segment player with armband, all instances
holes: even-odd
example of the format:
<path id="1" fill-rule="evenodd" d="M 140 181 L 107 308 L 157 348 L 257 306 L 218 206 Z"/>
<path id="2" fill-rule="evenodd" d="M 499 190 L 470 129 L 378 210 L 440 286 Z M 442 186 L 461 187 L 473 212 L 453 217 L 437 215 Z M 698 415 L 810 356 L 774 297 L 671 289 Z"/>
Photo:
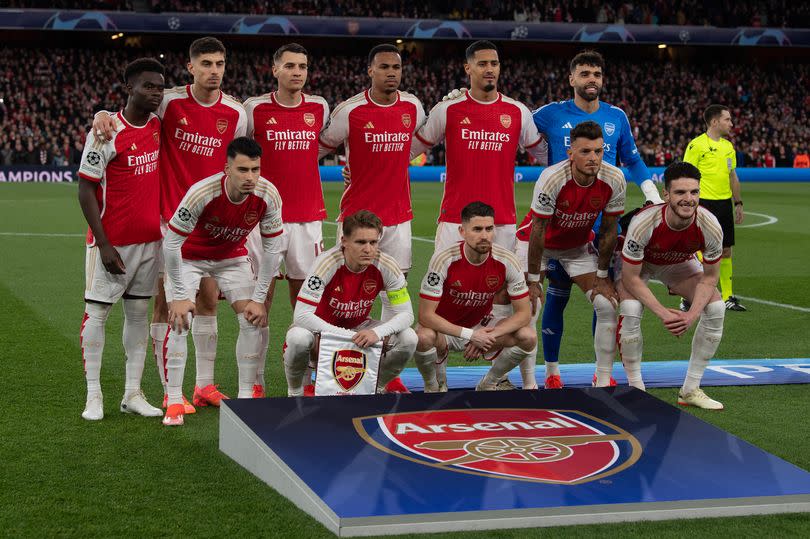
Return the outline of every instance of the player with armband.
<path id="1" fill-rule="evenodd" d="M 436 365 L 439 354 L 445 355 L 450 350 L 464 352 L 465 359 L 474 360 L 483 357 L 491 362 L 491 368 L 478 384 L 476 390 L 499 390 L 498 382 L 531 353 L 537 342 L 536 332 L 529 325 L 531 315 L 526 283 L 518 261 L 513 253 L 495 244 L 495 209 L 481 202 L 471 202 L 461 210 L 459 231 L 462 240 L 434 254 L 422 282 L 417 333 L 419 341 L 414 359 L 424 380 L 426 392 L 446 391 L 446 386 L 441 387 Z M 511 302 L 512 314 L 490 326 L 492 308 L 496 294 L 505 287 Z"/>
<path id="2" fill-rule="evenodd" d="M 249 137 L 238 137 L 227 146 L 227 163 L 224 171 L 194 184 L 184 196 L 169 223 L 163 249 L 166 267 L 166 294 L 169 301 L 169 323 L 172 328 L 168 338 L 167 355 L 168 405 L 163 422 L 166 426 L 183 425 L 185 414 L 182 393 L 182 384 L 187 354 L 187 337 L 201 280 L 205 276 L 213 278 L 237 315 L 239 330 L 236 346 L 240 398 L 251 398 L 258 371 L 262 339 L 260 329 L 267 326 L 267 314 L 264 303 L 270 283 L 278 270 L 279 260 L 279 238 L 283 231 L 281 198 L 275 187 L 260 175 L 261 146 Z M 255 279 L 245 245 L 247 237 L 257 225 L 262 236 L 263 258 L 259 274 Z"/>
<path id="3" fill-rule="evenodd" d="M 342 225 L 343 234 L 338 245 L 324 252 L 315 260 L 314 269 L 307 275 L 296 302 L 293 325 L 287 333 L 283 357 L 289 396 L 302 396 L 304 392 L 304 379 L 311 351 L 316 345 L 316 336 L 332 335 L 348 339 L 359 348 L 368 348 L 387 339 L 387 349 L 380 361 L 377 388 L 383 388 L 400 373 L 416 348 L 417 338 L 411 326 L 414 316 L 405 278 L 394 258 L 380 251 L 379 244 L 383 229 L 381 219 L 366 209 L 344 217 Z M 368 318 L 375 300 L 381 292 L 385 293 L 390 303 L 393 317 L 381 323 Z"/>
<path id="4" fill-rule="evenodd" d="M 617 263 L 617 288 L 620 298 L 621 328 L 619 333 L 622 357 L 629 385 L 645 390 L 640 368 L 643 345 L 641 322 L 644 306 L 660 318 L 665 328 L 676 337 L 683 335 L 697 321 L 685 381 L 679 393 L 678 403 L 713 410 L 723 409 L 723 405 L 707 396 L 699 387 L 702 376 L 721 341 L 726 307 L 717 288 L 720 273 L 719 264 L 723 250 L 723 233 L 719 221 L 710 211 L 699 205 L 701 174 L 693 164 L 682 162 L 668 166 L 664 174 L 665 203 L 647 207 L 634 216 L 627 231 L 622 251 L 621 261 Z M 671 293 L 680 295 L 691 302 L 687 312 L 664 307 L 646 285 L 649 279 L 657 279 L 667 285 Z M 695 256 L 697 251 L 703 251 L 702 264 Z"/>

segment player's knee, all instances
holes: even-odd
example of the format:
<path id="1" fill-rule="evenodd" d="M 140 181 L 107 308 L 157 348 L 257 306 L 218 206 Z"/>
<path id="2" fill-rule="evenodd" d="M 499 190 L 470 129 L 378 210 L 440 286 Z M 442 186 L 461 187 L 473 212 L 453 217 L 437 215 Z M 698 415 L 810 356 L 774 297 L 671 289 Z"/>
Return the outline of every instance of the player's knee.
<path id="1" fill-rule="evenodd" d="M 591 297 L 591 301 L 597 316 L 597 320 L 601 322 L 616 322 L 617 318 L 616 309 L 611 301 L 600 293 Z"/>
<path id="2" fill-rule="evenodd" d="M 621 316 L 625 319 L 624 323 L 639 324 L 643 313 L 643 305 L 638 300 L 632 299 L 627 299 L 622 301 L 621 301 L 619 309 Z"/>
<path id="3" fill-rule="evenodd" d="M 709 330 L 716 332 L 722 332 L 724 319 L 726 310 L 724 302 L 721 300 L 708 303 L 701 315 L 699 323 Z"/>
<path id="4" fill-rule="evenodd" d="M 191 331 L 192 335 L 203 335 L 216 334 L 218 330 L 217 318 L 215 316 L 198 314 L 192 318 Z"/>
<path id="5" fill-rule="evenodd" d="M 418 326 L 416 331 L 417 341 L 417 351 L 424 352 L 436 346 L 437 334 L 434 330 L 424 327 Z"/>
<path id="6" fill-rule="evenodd" d="M 87 320 L 84 324 L 90 323 L 103 325 L 106 321 L 109 315 L 112 305 L 92 302 L 87 302 L 85 308 L 85 312 L 87 316 Z"/>
<path id="7" fill-rule="evenodd" d="M 146 323 L 148 315 L 149 299 L 137 298 L 139 299 L 123 299 L 123 308 L 126 321 L 131 322 L 141 322 Z"/>
<path id="8" fill-rule="evenodd" d="M 515 333 L 515 337 L 516 345 L 523 350 L 533 350 L 537 344 L 537 332 L 531 327 L 525 326 L 518 329 Z"/>
<path id="9" fill-rule="evenodd" d="M 314 344 L 314 335 L 308 330 L 298 327 L 293 327 L 288 330 L 285 339 L 287 348 L 290 350 L 291 354 L 288 355 L 292 358 L 301 357 L 304 361 L 308 360 L 308 351 L 311 349 Z M 307 354 L 302 354 L 301 351 L 306 351 Z"/>
<path id="10" fill-rule="evenodd" d="M 254 332 L 258 335 L 260 331 L 260 328 L 256 326 L 251 323 L 245 318 L 244 313 L 237 314 L 240 332 Z"/>

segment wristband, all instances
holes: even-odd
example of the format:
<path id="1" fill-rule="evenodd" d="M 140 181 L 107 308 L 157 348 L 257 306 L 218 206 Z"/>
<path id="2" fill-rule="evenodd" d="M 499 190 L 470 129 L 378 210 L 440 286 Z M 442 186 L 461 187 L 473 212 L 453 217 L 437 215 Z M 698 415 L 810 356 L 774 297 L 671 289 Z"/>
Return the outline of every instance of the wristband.
<path id="1" fill-rule="evenodd" d="M 463 327 L 462 327 L 460 335 L 461 338 L 470 341 L 473 335 L 473 330 L 469 328 Z"/>
<path id="2" fill-rule="evenodd" d="M 528 273 L 527 276 L 527 283 L 531 283 L 535 282 L 539 283 L 540 279 L 540 274 L 536 274 Z"/>
<path id="3" fill-rule="evenodd" d="M 607 278 L 609 274 L 608 270 L 597 269 L 596 273 L 596 277 L 599 278 L 603 278 L 601 279 Z"/>
<path id="4" fill-rule="evenodd" d="M 743 201 L 741 200 L 734 202 L 734 206 L 739 206 L 743 205 Z"/>

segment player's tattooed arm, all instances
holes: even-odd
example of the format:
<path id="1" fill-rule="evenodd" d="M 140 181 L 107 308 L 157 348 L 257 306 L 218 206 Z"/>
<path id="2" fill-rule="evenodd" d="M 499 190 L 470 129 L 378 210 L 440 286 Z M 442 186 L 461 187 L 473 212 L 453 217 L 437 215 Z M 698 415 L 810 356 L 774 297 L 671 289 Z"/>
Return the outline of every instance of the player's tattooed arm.
<path id="1" fill-rule="evenodd" d="M 529 294 L 532 315 L 536 313 L 538 308 L 542 307 L 543 299 L 543 294 L 542 283 L 544 279 L 544 272 L 540 270 L 544 247 L 545 236 L 548 219 L 544 219 L 534 214 L 528 249 L 528 268 L 527 283 L 529 290 Z M 540 303 L 538 306 L 538 299 Z"/>
<path id="2" fill-rule="evenodd" d="M 96 191 L 98 187 L 97 183 L 81 178 L 80 177 L 79 182 L 78 199 L 85 218 L 92 232 L 101 257 L 102 262 L 106 270 L 112 274 L 125 274 L 126 270 L 125 266 L 117 250 L 109 242 L 101 220 L 101 215 L 96 196 Z"/>
<path id="3" fill-rule="evenodd" d="M 599 235 L 599 250 L 597 266 L 597 273 L 594 285 L 595 293 L 618 302 L 618 295 L 613 284 L 610 280 L 608 274 L 611 259 L 615 249 L 618 233 L 618 215 L 609 215 L 603 212 Z"/>

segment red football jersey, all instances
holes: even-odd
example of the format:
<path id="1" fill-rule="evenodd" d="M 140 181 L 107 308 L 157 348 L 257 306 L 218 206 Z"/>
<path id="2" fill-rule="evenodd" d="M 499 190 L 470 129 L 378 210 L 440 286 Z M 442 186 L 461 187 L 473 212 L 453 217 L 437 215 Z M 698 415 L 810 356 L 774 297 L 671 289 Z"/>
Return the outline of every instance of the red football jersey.
<path id="1" fill-rule="evenodd" d="M 348 165 L 351 173 L 351 181 L 341 197 L 339 220 L 362 209 L 370 210 L 380 217 L 384 226 L 392 226 L 413 219 L 408 171 L 410 151 L 413 134 L 424 119 L 424 110 L 419 100 L 411 94 L 400 91 L 394 104 L 382 106 L 372 101 L 367 90 L 338 105 L 333 112 L 328 125 L 320 137 L 321 145 L 332 151 L 345 142 Z"/>
<path id="2" fill-rule="evenodd" d="M 197 260 L 222 260 L 247 255 L 245 244 L 249 233 L 258 225 L 262 236 L 267 237 L 279 236 L 283 231 L 281 199 L 275 187 L 264 178 L 260 178 L 254 192 L 238 203 L 231 202 L 225 188 L 226 174 L 220 173 L 207 178 L 193 185 L 183 198 L 168 225 L 171 230 L 187 238 L 182 247 L 182 255 L 184 259 Z"/>
<path id="3" fill-rule="evenodd" d="M 301 102 L 295 106 L 286 106 L 278 102 L 275 92 L 246 100 L 244 104 L 247 116 L 247 133 L 262 146 L 261 174 L 275 185 L 283 200 L 283 222 L 307 222 L 324 220 L 327 216 L 322 192 L 318 161 L 319 144 L 318 138 L 329 117 L 329 106 L 322 97 L 302 94 Z"/>
<path id="4" fill-rule="evenodd" d="M 92 130 L 88 132 L 78 174 L 81 178 L 98 183 L 96 195 L 100 210 L 102 225 L 110 243 L 115 246 L 153 242 L 161 239 L 160 223 L 159 190 L 160 121 L 157 116 L 151 114 L 145 126 L 130 125 L 119 111 L 111 115 L 116 129 L 110 142 L 95 138 Z M 88 227 L 87 244 L 94 245 L 95 239 Z"/>
<path id="5" fill-rule="evenodd" d="M 466 91 L 460 98 L 440 102 L 431 110 L 428 120 L 416 136 L 422 143 L 432 146 L 444 140 L 446 149 L 446 180 L 439 218 L 440 222 L 461 223 L 461 209 L 471 202 L 482 201 L 495 208 L 495 224 L 516 224 L 514 185 L 514 173 L 516 152 L 519 145 L 531 151 L 545 144 L 534 123 L 530 112 L 525 105 L 501 94 L 494 102 L 485 103 L 474 100 Z"/>
<path id="6" fill-rule="evenodd" d="M 680 263 L 693 258 L 697 251 L 703 251 L 703 262 L 707 264 L 717 263 L 721 259 L 723 234 L 722 229 L 716 217 L 703 207 L 698 206 L 696 215 L 691 224 L 684 229 L 674 230 L 667 223 L 665 219 L 667 204 L 659 204 L 644 209 L 634 216 L 627 231 L 622 252 L 623 261 L 633 264 L 646 262 L 657 265 L 671 265 Z"/>
<path id="7" fill-rule="evenodd" d="M 314 264 L 314 269 L 306 278 L 298 296 L 299 301 L 316 307 L 315 315 L 330 324 L 347 329 L 353 329 L 366 320 L 371 312 L 376 297 L 383 291 L 394 291 L 404 289 L 407 285 L 404 276 L 393 258 L 381 252 L 376 260 L 362 271 L 357 273 L 353 272 L 347 268 L 341 246 L 336 246 L 319 255 Z"/>
<path id="8" fill-rule="evenodd" d="M 590 241 L 591 230 L 600 212 L 610 215 L 621 215 L 624 210 L 626 182 L 620 169 L 603 161 L 596 179 L 590 186 L 584 187 L 578 184 L 573 178 L 570 162 L 566 160 L 546 168 L 541 174 L 535 185 L 531 209 L 532 213 L 542 218 L 550 220 L 546 228 L 545 247 L 551 249 L 569 249 L 583 245 Z"/>
<path id="9" fill-rule="evenodd" d="M 223 171 L 227 159 L 226 154 L 227 146 L 233 138 L 246 135 L 247 121 L 244 109 L 238 101 L 222 92 L 218 100 L 210 105 L 202 104 L 193 97 L 190 86 L 182 86 L 166 90 L 158 114 L 162 121 L 163 134 L 162 138 L 160 175 L 161 179 L 161 214 L 166 221 L 170 219 L 189 187 L 202 179 Z"/>
<path id="10" fill-rule="evenodd" d="M 440 302 L 435 313 L 452 323 L 465 327 L 472 327 L 480 323 L 487 314 L 491 311 L 495 294 L 506 284 L 508 295 L 514 300 L 528 296 L 528 290 L 520 264 L 513 253 L 497 245 L 492 245 L 492 251 L 485 261 L 476 265 L 468 261 L 464 253 L 464 242 L 460 242 L 434 254 L 429 264 L 428 271 L 423 279 L 420 292 L 420 297 L 427 300 Z"/>

